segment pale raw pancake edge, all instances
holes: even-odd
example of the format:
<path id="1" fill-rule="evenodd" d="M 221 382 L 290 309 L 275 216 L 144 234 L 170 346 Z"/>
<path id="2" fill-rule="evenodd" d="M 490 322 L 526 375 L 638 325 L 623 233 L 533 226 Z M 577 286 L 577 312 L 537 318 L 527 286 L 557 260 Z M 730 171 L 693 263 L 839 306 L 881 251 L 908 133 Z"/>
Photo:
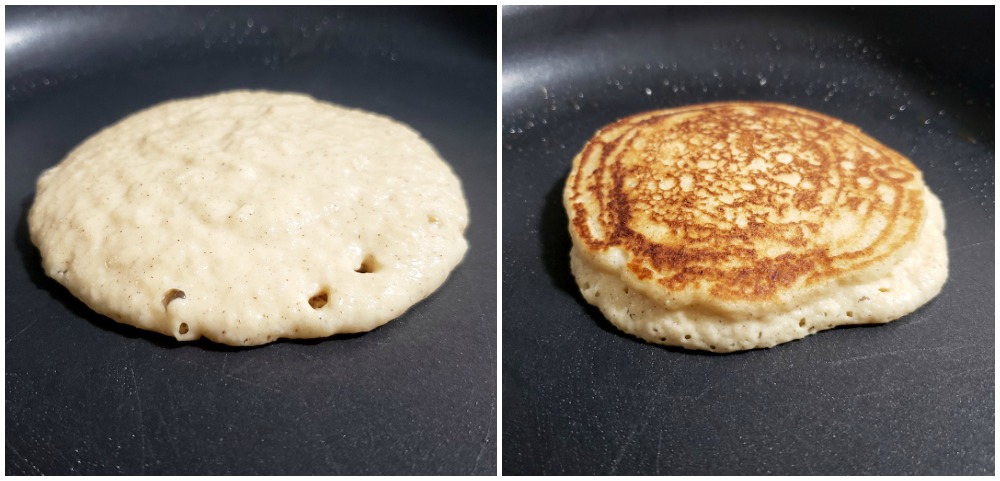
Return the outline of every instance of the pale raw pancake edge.
<path id="1" fill-rule="evenodd" d="M 939 199 L 927 188 L 925 196 L 927 217 L 914 247 L 906 257 L 893 266 L 888 276 L 874 281 L 831 286 L 812 300 L 791 310 L 751 319 L 723 319 L 692 306 L 686 309 L 670 310 L 630 288 L 614 274 L 595 266 L 580 256 L 576 245 L 571 252 L 571 267 L 586 302 L 598 307 L 609 321 L 623 331 L 651 343 L 721 353 L 771 347 L 842 325 L 886 323 L 900 318 L 916 310 L 939 294 L 948 276 L 948 259 L 944 213 Z"/>
<path id="2" fill-rule="evenodd" d="M 281 338 L 313 338 L 372 330 L 394 319 L 439 288 L 463 258 L 469 245 L 463 235 L 468 223 L 468 209 L 458 177 L 428 142 L 410 127 L 386 116 L 318 101 L 304 95 L 254 91 L 233 91 L 196 98 L 175 100 L 137 112 L 82 142 L 60 164 L 42 173 L 28 220 L 32 241 L 40 250 L 45 271 L 93 310 L 116 321 L 188 341 L 203 337 L 223 344 L 245 346 L 265 344 Z M 142 205 L 143 195 L 164 187 L 157 179 L 137 190 L 132 172 L 123 161 L 93 160 L 104 151 L 118 149 L 131 162 L 144 161 L 144 169 L 163 169 L 167 185 L 187 168 L 212 170 L 219 161 L 231 163 L 218 176 L 242 181 L 219 196 L 199 196 L 205 184 L 192 181 L 180 193 L 169 190 L 149 205 Z M 254 130 L 242 138 L 232 133 L 220 137 L 235 146 L 236 151 L 202 152 L 187 160 L 174 157 L 181 148 L 170 142 L 190 118 L 202 128 L 221 116 L 223 121 L 248 122 Z M 296 176 L 309 184 L 278 182 L 275 169 L 288 168 L 283 160 L 243 158 L 262 145 L 275 156 L 291 149 L 290 157 L 307 159 Z M 253 241 L 240 234 L 265 232 L 253 226 L 258 217 L 288 234 L 289 244 L 273 240 Z M 352 158 L 345 151 L 367 145 L 399 145 L 400 153 L 385 149 Z M 319 175 L 335 157 L 360 164 L 333 175 Z M 375 255 L 379 271 L 361 275 L 358 266 L 369 253 Z M 367 203 L 344 211 L 333 203 L 358 197 Z M 211 251 L 239 256 L 238 263 L 215 262 Z M 359 125 L 360 131 L 332 132 L 323 126 Z M 143 236 L 130 244 L 120 236 L 118 228 Z M 314 308 L 311 299 L 320 292 L 328 295 L 325 306 Z M 268 128 L 263 116 L 274 115 L 282 132 Z M 379 197 L 358 193 L 367 178 L 378 182 L 367 187 Z M 405 164 L 396 169 L 377 162 L 395 157 Z M 189 272 L 179 266 L 189 261 L 208 270 Z M 331 200 L 326 192 L 351 191 L 352 195 Z M 136 255 L 131 246 L 143 246 L 157 253 Z M 167 302 L 172 287 L 187 294 Z M 297 156 L 294 149 L 327 149 Z M 287 133 L 301 132 L 307 137 L 287 139 Z M 168 219 L 169 233 L 156 227 Z M 263 258 L 245 257 L 256 249 Z M 197 131 L 198 135 L 211 138 L 213 132 Z M 100 184 L 85 180 L 99 174 Z M 203 101 L 218 100 L 205 110 Z M 352 171 L 363 177 L 344 178 Z M 407 200 L 393 203 L 393 195 Z"/>

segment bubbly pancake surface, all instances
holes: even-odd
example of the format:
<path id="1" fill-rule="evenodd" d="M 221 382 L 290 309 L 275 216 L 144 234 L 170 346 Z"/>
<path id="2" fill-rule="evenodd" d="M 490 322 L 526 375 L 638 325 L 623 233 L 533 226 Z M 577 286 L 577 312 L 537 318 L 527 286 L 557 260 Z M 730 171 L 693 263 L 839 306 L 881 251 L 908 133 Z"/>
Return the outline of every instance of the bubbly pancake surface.
<path id="1" fill-rule="evenodd" d="M 733 320 L 762 319 L 821 301 L 843 286 L 870 283 L 886 277 L 910 253 L 926 224 L 925 188 L 921 173 L 909 160 L 840 120 L 791 106 L 766 103 L 717 103 L 651 112 L 629 117 L 601 129 L 576 158 L 563 195 L 574 243 L 574 262 L 619 278 L 623 285 L 667 310 L 699 311 L 699 317 L 727 322 Z"/>
<path id="2" fill-rule="evenodd" d="M 187 340 L 203 337 L 229 345 L 259 345 L 281 338 L 309 338 L 371 330 L 395 318 L 439 287 L 465 254 L 468 210 L 458 178 L 430 145 L 411 128 L 384 116 L 317 101 L 305 95 L 257 91 L 240 91 L 168 102 L 135 114 L 91 137 L 40 177 L 29 217 L 30 236 L 40 251 L 46 272 L 96 311 L 123 323 Z"/>

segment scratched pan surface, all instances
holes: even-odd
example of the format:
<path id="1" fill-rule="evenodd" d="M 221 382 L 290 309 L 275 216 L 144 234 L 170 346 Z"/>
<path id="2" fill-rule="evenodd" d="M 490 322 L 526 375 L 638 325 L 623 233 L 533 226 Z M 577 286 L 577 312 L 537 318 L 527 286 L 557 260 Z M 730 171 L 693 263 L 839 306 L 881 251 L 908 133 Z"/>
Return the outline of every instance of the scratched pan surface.
<path id="1" fill-rule="evenodd" d="M 67 9 L 7 8 L 6 13 L 6 474 L 436 474 L 496 474 L 496 8 L 483 9 L 380 10 L 358 9 Z M 43 274 L 36 249 L 29 242 L 25 214 L 33 198 L 35 178 L 85 138 L 134 111 L 166 100 L 234 88 L 261 88 L 306 92 L 322 99 L 387 114 L 415 127 L 436 147 L 461 178 L 471 210 L 470 251 L 442 288 L 398 319 L 370 333 L 309 342 L 281 342 L 254 349 L 232 349 L 205 343 L 184 344 L 118 324 L 94 313 Z"/>
<path id="2" fill-rule="evenodd" d="M 993 8 L 952 10 L 593 9 L 503 9 L 503 102 L 502 123 L 503 473 L 508 474 L 769 474 L 994 474 L 994 93 Z M 937 299 L 911 315 L 885 326 L 835 329 L 768 350 L 728 355 L 708 355 L 648 345 L 620 333 L 580 297 L 567 262 L 570 243 L 560 194 L 573 157 L 596 129 L 621 117 L 650 109 L 735 98 L 786 102 L 843 118 L 911 158 L 926 174 L 928 184 L 944 200 L 951 265 L 950 279 Z"/>

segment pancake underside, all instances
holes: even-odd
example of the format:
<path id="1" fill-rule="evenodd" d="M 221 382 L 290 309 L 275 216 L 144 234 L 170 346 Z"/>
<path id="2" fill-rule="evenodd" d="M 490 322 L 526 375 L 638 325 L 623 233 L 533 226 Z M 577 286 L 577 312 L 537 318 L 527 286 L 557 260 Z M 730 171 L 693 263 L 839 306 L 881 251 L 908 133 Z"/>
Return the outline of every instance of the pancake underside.
<path id="1" fill-rule="evenodd" d="M 721 353 L 773 346 L 841 325 L 886 323 L 911 313 L 939 293 L 948 273 L 947 249 L 944 234 L 944 215 L 939 199 L 926 189 L 924 199 L 928 215 L 911 250 L 882 277 L 852 281 L 842 279 L 832 281 L 809 296 L 785 307 L 777 305 L 770 311 L 756 309 L 752 318 L 745 312 L 721 312 L 703 305 L 692 305 L 671 309 L 630 287 L 620 276 L 598 266 L 579 252 L 579 245 L 571 251 L 571 267 L 585 300 L 597 307 L 619 329 L 652 343 Z"/>
<path id="2" fill-rule="evenodd" d="M 750 310 L 776 302 L 786 302 L 831 280 L 882 276 L 909 251 L 924 220 L 922 173 L 910 161 L 840 120 L 789 106 L 758 103 L 719 103 L 653 112 L 624 119 L 599 131 L 576 158 L 564 194 L 574 244 L 596 265 L 620 274 L 624 280 L 670 308 L 701 303 Z"/>

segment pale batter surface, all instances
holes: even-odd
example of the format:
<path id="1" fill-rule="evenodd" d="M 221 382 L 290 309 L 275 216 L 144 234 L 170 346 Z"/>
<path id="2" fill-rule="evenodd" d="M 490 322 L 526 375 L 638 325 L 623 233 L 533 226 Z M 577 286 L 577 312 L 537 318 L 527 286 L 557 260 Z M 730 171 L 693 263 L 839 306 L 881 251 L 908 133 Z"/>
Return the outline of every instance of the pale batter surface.
<path id="1" fill-rule="evenodd" d="M 395 318 L 437 289 L 465 255 L 468 210 L 458 178 L 428 143 L 409 127 L 383 116 L 321 102 L 304 95 L 239 91 L 165 103 L 131 116 L 91 137 L 40 178 L 28 221 L 32 239 L 41 252 L 45 271 L 96 311 L 122 323 L 191 341 L 203 337 L 228 345 L 259 345 L 281 338 L 312 338 L 371 330 Z"/>

